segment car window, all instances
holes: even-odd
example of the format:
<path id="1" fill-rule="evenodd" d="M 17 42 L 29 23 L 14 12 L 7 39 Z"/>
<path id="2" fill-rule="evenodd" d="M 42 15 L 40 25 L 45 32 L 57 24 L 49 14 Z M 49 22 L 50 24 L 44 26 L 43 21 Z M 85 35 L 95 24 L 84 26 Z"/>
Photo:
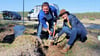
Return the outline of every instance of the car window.
<path id="1" fill-rule="evenodd" d="M 34 9 L 32 9 L 29 13 L 32 14 L 30 13 L 34 13 Z"/>

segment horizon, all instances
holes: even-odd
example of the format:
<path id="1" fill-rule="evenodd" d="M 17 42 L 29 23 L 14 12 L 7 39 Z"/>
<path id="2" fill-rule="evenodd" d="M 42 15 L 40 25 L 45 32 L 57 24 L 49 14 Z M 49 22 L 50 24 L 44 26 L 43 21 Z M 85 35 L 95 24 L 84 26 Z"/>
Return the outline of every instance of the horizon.
<path id="1" fill-rule="evenodd" d="M 75 13 L 75 14 L 82 13 L 82 14 L 87 13 L 100 13 L 100 12 L 72 12 L 70 12 L 74 14 Z M 21 12 L 22 14 L 23 11 L 13 11 L 16 12 Z M 24 14 L 26 12 L 30 12 L 28 11 L 24 11 Z M 0 10 L 0 15 L 2 13 Z M 6 11 L 8 11 L 7 9 Z M 4 9 L 4 11 L 5 11 L 5 10 Z"/>

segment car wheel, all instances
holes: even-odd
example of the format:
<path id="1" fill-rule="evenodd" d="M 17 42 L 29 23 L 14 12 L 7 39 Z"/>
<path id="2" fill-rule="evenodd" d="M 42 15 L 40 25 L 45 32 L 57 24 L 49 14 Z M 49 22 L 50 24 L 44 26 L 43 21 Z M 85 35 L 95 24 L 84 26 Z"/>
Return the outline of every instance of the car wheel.
<path id="1" fill-rule="evenodd" d="M 4 20 L 7 20 L 5 19 L 7 18 L 3 17 Z"/>
<path id="2" fill-rule="evenodd" d="M 30 17 L 27 17 L 29 21 L 31 21 Z"/>
<path id="3" fill-rule="evenodd" d="M 17 19 L 20 20 L 21 20 L 21 18 Z"/>

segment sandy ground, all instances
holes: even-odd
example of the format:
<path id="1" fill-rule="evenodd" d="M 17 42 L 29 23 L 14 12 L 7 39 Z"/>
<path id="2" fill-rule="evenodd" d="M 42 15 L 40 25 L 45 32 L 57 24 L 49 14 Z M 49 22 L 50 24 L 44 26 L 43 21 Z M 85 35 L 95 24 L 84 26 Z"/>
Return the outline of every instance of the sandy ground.
<path id="1" fill-rule="evenodd" d="M 0 55 L 7 56 L 26 56 L 24 55 L 29 56 L 29 55 L 33 56 L 37 56 L 40 52 L 36 51 L 36 54 L 35 52 L 33 52 L 35 49 L 35 47 L 37 47 L 37 48 L 36 49 L 37 50 L 38 47 L 36 46 L 38 45 L 36 38 L 36 31 L 38 22 L 32 21 L 26 21 L 25 24 L 26 28 L 27 26 L 26 33 L 24 36 L 20 36 L 14 40 L 15 41 L 11 44 L 7 43 L 0 43 Z M 88 40 L 84 43 L 79 42 L 81 41 L 77 41 L 72 48 L 71 50 L 66 53 L 62 53 L 60 52 L 61 48 L 59 48 L 56 46 L 49 46 L 49 48 L 46 48 L 46 49 L 42 47 L 42 54 L 46 54 L 43 56 L 100 56 L 100 42 L 97 38 L 97 37 L 100 30 L 98 30 L 96 31 L 95 29 L 93 32 L 93 29 L 87 29 L 88 31 Z M 89 24 L 91 23 L 96 24 L 100 24 L 100 19 L 92 20 L 94 21 L 86 19 L 82 19 L 81 22 Z M 2 41 L 5 36 L 11 34 L 9 33 L 10 31 L 8 27 L 7 30 L 2 32 L 0 32 L 0 42 Z M 58 23 L 57 27 L 58 25 L 58 27 L 61 26 L 62 26 L 61 20 L 59 20 Z M 4 23 L 4 21 L 0 22 L 3 23 Z M 48 41 L 47 42 L 44 41 L 46 44 Z M 64 36 L 65 35 L 61 36 L 64 37 Z M 9 22 L 11 22 L 10 20 Z M 99 32 L 97 33 L 97 31 Z M 44 34 L 46 34 L 45 32 Z M 39 49 L 40 51 L 41 49 Z"/>
<path id="2" fill-rule="evenodd" d="M 83 23 L 88 23 L 91 24 L 89 23 L 96 24 L 100 24 L 100 19 L 91 20 L 87 19 L 81 19 L 83 20 L 79 20 Z"/>
<path id="3" fill-rule="evenodd" d="M 21 56 L 25 55 L 29 56 L 29 55 L 33 56 L 37 56 L 37 55 L 41 54 L 41 51 L 43 55 L 44 54 L 43 56 L 99 56 L 100 54 L 100 44 L 99 46 L 100 42 L 94 34 L 88 33 L 88 40 L 84 43 L 83 43 L 79 41 L 77 41 L 74 45 L 71 49 L 69 49 L 71 50 L 66 53 L 63 53 L 59 51 L 62 50 L 62 47 L 58 47 L 54 45 L 55 46 L 49 46 L 48 44 L 49 40 L 44 40 L 44 44 L 47 46 L 43 47 L 40 47 L 40 49 L 38 50 L 36 49 L 39 48 L 38 45 L 38 41 L 37 43 L 36 36 L 33 34 L 36 32 L 32 31 L 32 29 L 27 29 L 27 32 L 26 33 L 28 34 L 20 36 L 16 38 L 12 44 L 2 43 L 0 43 L 0 55 L 7 56 L 19 56 L 23 55 Z M 61 38 L 64 38 L 65 35 L 62 35 Z M 7 36 L 9 33 L 8 34 L 6 30 Z M 59 43 L 62 44 L 63 44 L 63 42 Z M 41 50 L 40 52 L 37 51 Z M 0 34 L 2 34 L 1 32 Z M 38 47 L 36 48 L 34 47 Z M 35 51 L 37 52 L 34 52 Z"/>

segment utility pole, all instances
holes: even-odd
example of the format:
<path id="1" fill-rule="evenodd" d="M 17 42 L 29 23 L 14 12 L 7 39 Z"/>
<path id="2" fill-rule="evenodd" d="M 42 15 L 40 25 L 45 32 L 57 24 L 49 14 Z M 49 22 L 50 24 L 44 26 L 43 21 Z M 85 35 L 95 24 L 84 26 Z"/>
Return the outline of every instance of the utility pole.
<path id="1" fill-rule="evenodd" d="M 23 26 L 24 24 L 24 0 L 23 1 Z"/>

